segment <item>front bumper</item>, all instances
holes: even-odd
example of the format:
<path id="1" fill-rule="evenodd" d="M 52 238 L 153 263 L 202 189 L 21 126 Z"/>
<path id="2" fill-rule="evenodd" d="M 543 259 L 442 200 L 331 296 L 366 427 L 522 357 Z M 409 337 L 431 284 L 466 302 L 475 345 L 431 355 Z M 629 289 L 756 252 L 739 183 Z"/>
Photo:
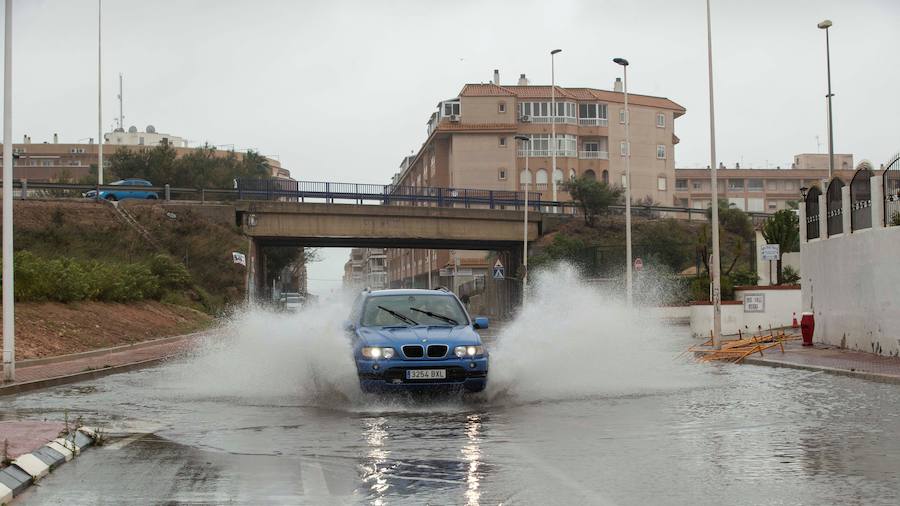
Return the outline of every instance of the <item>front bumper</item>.
<path id="1" fill-rule="evenodd" d="M 458 389 L 463 388 L 470 391 L 481 391 L 486 387 L 489 361 L 487 356 L 468 359 L 455 358 L 440 360 L 403 360 L 399 359 L 381 360 L 372 360 L 357 358 L 356 362 L 361 388 L 365 391 L 420 390 Z M 447 375 L 445 379 L 410 380 L 406 379 L 406 371 L 413 369 L 444 369 Z"/>

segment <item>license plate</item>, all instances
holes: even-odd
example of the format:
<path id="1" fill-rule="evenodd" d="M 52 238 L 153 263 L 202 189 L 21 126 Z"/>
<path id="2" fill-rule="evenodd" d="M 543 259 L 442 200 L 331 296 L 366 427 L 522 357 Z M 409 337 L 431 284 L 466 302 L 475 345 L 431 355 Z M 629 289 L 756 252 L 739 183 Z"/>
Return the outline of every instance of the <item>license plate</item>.
<path id="1" fill-rule="evenodd" d="M 406 379 L 411 380 L 446 379 L 446 370 L 440 369 L 429 369 L 427 370 L 406 370 Z"/>

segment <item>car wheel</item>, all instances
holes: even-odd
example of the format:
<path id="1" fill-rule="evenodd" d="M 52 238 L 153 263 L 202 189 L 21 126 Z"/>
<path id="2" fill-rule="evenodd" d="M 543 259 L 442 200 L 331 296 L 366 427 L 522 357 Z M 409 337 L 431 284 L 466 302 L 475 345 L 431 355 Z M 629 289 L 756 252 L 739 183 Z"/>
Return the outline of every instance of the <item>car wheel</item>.
<path id="1" fill-rule="evenodd" d="M 117 201 L 118 199 L 114 194 L 110 194 L 106 196 L 105 199 L 109 201 Z"/>
<path id="2" fill-rule="evenodd" d="M 151 200 L 156 200 L 159 198 L 155 195 L 151 195 L 153 194 L 146 196 L 146 199 Z"/>

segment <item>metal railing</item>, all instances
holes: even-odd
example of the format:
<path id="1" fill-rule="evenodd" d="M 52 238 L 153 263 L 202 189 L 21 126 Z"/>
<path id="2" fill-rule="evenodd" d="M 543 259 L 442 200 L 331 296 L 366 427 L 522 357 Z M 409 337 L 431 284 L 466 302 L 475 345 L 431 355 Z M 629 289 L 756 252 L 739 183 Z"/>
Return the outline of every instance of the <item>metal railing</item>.
<path id="1" fill-rule="evenodd" d="M 842 189 L 844 185 L 843 181 L 836 177 L 829 184 L 826 195 L 826 205 L 827 233 L 829 237 L 835 235 L 843 233 L 843 210 Z"/>
<path id="2" fill-rule="evenodd" d="M 900 153 L 893 157 L 892 161 L 888 163 L 883 173 L 884 217 L 885 226 L 900 226 Z"/>
<path id="3" fill-rule="evenodd" d="M 872 218 L 871 181 L 872 171 L 866 168 L 860 168 L 855 174 L 850 183 L 850 197 L 851 231 L 861 230 L 872 227 Z"/>
<path id="4" fill-rule="evenodd" d="M 609 157 L 608 151 L 590 150 L 585 151 L 579 151 L 579 159 L 600 159 L 607 160 Z"/>
<path id="5" fill-rule="evenodd" d="M 530 122 L 542 124 L 546 123 L 567 124 L 577 124 L 577 119 L 573 117 L 555 116 L 557 117 L 545 116 L 530 116 Z"/>
<path id="6" fill-rule="evenodd" d="M 463 188 L 414 187 L 407 186 L 354 183 L 320 182 L 271 179 L 239 179 L 235 188 L 193 188 L 164 186 L 122 186 L 35 182 L 19 180 L 13 182 L 14 194 L 21 199 L 83 199 L 86 192 L 103 190 L 156 192 L 160 201 L 229 202 L 241 200 L 253 200 L 295 202 L 351 203 L 361 205 L 400 205 L 521 210 L 524 205 L 524 191 L 467 189 Z M 634 204 L 632 208 L 633 216 L 651 219 L 670 218 L 692 220 L 707 218 L 707 209 L 669 206 L 646 206 Z M 548 183 L 530 184 L 528 195 L 529 208 L 562 216 L 579 216 L 580 212 L 577 202 L 542 200 L 541 190 L 547 189 Z M 752 221 L 757 224 L 768 218 L 771 214 L 759 212 L 747 212 Z M 607 208 L 610 214 L 624 214 L 625 205 L 614 205 Z"/>
<path id="7" fill-rule="evenodd" d="M 517 149 L 517 155 L 519 158 L 530 157 L 528 158 L 539 157 L 552 157 L 552 150 L 548 149 L 547 150 L 527 149 Z M 573 158 L 577 156 L 578 152 L 574 150 L 565 150 L 561 149 L 556 151 L 556 157 L 571 157 Z"/>
<path id="8" fill-rule="evenodd" d="M 821 194 L 821 191 L 816 187 L 811 187 L 805 198 L 806 220 L 807 240 L 816 239 L 820 238 L 819 202 L 818 198 Z"/>

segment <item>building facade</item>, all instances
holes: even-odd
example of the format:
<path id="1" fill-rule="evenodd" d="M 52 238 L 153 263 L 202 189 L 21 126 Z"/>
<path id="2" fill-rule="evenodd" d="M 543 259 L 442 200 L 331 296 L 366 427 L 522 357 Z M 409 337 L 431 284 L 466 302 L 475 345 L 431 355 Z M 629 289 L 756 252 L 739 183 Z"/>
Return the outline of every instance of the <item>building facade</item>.
<path id="1" fill-rule="evenodd" d="M 816 186 L 823 188 L 823 183 L 828 177 L 828 155 L 810 154 L 802 154 L 794 156 L 794 162 L 790 168 L 760 169 L 742 168 L 738 165 L 732 168 L 720 164 L 720 169 L 717 174 L 719 199 L 727 199 L 731 205 L 745 211 L 772 213 L 792 206 L 801 200 L 801 188 Z M 675 206 L 705 209 L 711 205 L 711 174 L 708 168 L 701 169 L 675 169 L 674 202 Z M 835 176 L 848 183 L 855 173 L 852 154 L 835 154 Z"/>
<path id="2" fill-rule="evenodd" d="M 485 189 L 494 190 L 524 190 L 527 183 L 530 191 L 540 193 L 541 200 L 552 200 L 555 181 L 557 200 L 568 201 L 571 197 L 562 189 L 562 182 L 576 177 L 587 177 L 624 187 L 626 153 L 630 152 L 633 200 L 669 205 L 674 204 L 674 146 L 679 142 L 674 130 L 674 121 L 685 113 L 685 108 L 666 98 L 629 93 L 631 147 L 626 146 L 624 96 L 620 80 L 615 81 L 613 91 L 592 88 L 533 85 L 522 74 L 517 85 L 501 85 L 496 71 L 494 81 L 488 84 L 465 84 L 456 97 L 439 102 L 426 127 L 427 138 L 417 153 L 404 159 L 392 183 L 405 186 Z M 485 251 L 439 251 L 389 250 L 392 286 L 420 286 L 427 278 L 426 273 L 463 264 L 482 270 L 487 268 Z M 556 169 L 553 166 L 553 128 L 555 124 Z M 516 135 L 528 136 L 529 141 L 516 141 Z M 551 106 L 555 97 L 556 111 Z"/>
<path id="3" fill-rule="evenodd" d="M 353 248 L 350 253 L 350 257 L 344 267 L 343 283 L 345 288 L 354 289 L 368 288 L 374 290 L 389 288 L 388 273 L 386 261 L 386 250 L 382 248 Z"/>

